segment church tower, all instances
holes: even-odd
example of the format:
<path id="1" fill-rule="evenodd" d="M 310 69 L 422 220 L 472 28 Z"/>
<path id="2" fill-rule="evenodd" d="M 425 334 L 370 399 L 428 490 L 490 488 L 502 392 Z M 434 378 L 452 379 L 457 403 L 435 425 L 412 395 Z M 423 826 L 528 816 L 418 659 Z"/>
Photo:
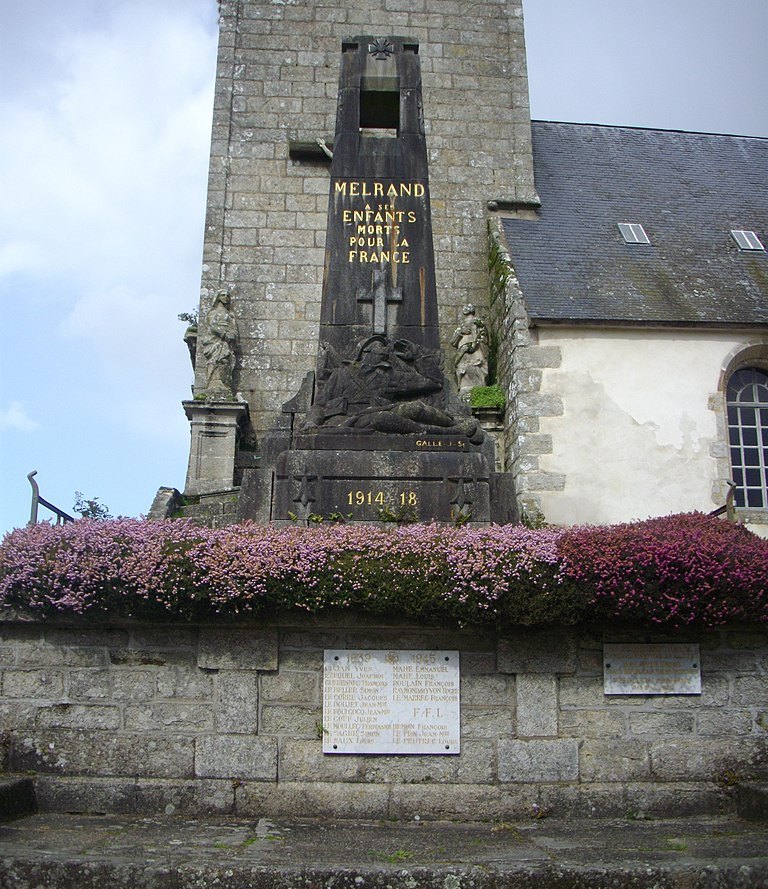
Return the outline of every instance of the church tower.
<path id="1" fill-rule="evenodd" d="M 489 300 L 487 225 L 489 211 L 535 206 L 522 9 L 522 0 L 355 0 L 291 0 L 221 0 L 219 49 L 193 399 L 184 403 L 193 434 L 185 494 L 206 496 L 237 489 L 255 472 L 262 487 L 270 483 L 264 473 L 290 433 L 295 413 L 311 404 L 311 375 L 317 363 L 324 283 L 327 289 L 331 246 L 325 239 L 343 49 L 353 35 L 367 35 L 385 53 L 386 39 L 398 34 L 399 47 L 418 54 L 431 203 L 437 338 L 445 349 L 467 303 L 487 316 Z M 393 94 L 382 76 L 377 98 L 363 110 L 360 127 L 387 130 L 387 97 Z"/>

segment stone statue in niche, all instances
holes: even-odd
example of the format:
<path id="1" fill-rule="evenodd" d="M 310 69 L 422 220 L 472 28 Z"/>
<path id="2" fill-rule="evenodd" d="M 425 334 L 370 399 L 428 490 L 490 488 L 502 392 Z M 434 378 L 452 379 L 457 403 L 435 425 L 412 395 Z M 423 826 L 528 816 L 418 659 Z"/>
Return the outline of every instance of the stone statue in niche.
<path id="1" fill-rule="evenodd" d="M 470 304 L 463 307 L 464 318 L 451 339 L 451 345 L 457 350 L 454 362 L 458 390 L 461 395 L 468 395 L 472 388 L 486 385 L 488 374 L 488 335 L 485 323 L 475 316 L 475 306 Z"/>
<path id="2" fill-rule="evenodd" d="M 206 365 L 206 391 L 232 394 L 233 375 L 236 362 L 236 351 L 239 335 L 238 325 L 231 307 L 231 298 L 227 289 L 220 289 L 216 294 L 212 305 L 206 317 L 200 344 Z"/>
<path id="3" fill-rule="evenodd" d="M 482 442 L 484 435 L 473 418 L 456 420 L 442 409 L 443 376 L 438 357 L 431 350 L 405 339 L 392 340 L 384 334 L 373 334 L 358 346 L 352 359 L 342 359 L 332 347 L 326 346 L 323 362 L 318 369 L 318 392 L 301 431 L 307 433 L 326 431 L 356 433 L 378 432 L 395 434 L 422 433 L 466 436 L 474 445 Z"/>

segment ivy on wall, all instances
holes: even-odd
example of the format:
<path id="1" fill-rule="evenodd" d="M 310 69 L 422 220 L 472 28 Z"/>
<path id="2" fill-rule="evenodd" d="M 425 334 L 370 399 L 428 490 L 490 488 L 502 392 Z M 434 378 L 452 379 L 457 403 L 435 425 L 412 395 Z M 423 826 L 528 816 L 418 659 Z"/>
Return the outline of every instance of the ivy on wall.
<path id="1" fill-rule="evenodd" d="M 768 622 L 768 543 L 741 526 L 698 514 L 686 514 L 615 526 L 533 530 L 519 526 L 468 528 L 421 525 L 390 528 L 325 524 L 314 527 L 273 527 L 249 523 L 213 530 L 182 521 L 153 522 L 140 520 L 80 521 L 64 526 L 41 524 L 10 532 L 0 545 L 0 604 L 42 616 L 60 613 L 196 619 L 219 615 L 265 615 L 296 609 L 308 612 L 359 609 L 370 614 L 421 621 L 506 627 L 609 621 L 680 628 L 690 626 L 711 627 L 733 622 Z"/>

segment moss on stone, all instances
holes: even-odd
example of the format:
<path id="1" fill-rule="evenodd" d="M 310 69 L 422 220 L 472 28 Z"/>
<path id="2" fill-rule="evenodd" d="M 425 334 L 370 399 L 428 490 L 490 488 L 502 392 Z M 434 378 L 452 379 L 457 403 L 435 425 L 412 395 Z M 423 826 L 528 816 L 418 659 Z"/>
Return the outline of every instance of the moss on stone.
<path id="1" fill-rule="evenodd" d="M 493 408 L 503 410 L 506 405 L 506 398 L 501 386 L 494 384 L 495 385 L 473 387 L 470 393 L 470 406 L 474 408 Z"/>

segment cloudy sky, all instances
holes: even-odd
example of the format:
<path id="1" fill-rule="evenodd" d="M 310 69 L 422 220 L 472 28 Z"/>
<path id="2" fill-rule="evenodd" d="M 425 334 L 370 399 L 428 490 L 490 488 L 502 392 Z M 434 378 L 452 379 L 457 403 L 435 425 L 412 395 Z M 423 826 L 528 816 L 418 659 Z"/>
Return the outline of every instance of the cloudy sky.
<path id="1" fill-rule="evenodd" d="M 42 496 L 71 512 L 75 491 L 100 498 L 114 514 L 139 515 L 147 510 L 159 485 L 184 486 L 189 432 L 179 401 L 189 393 L 191 372 L 177 315 L 197 305 L 216 38 L 216 0 L 1 0 L 0 5 L 0 435 L 0 532 L 27 522 L 31 492 L 25 475 L 36 468 Z M 646 0 L 633 4 L 608 0 L 525 0 L 532 113 L 537 118 L 768 136 L 768 57 L 763 46 L 768 27 L 768 0 Z"/>

